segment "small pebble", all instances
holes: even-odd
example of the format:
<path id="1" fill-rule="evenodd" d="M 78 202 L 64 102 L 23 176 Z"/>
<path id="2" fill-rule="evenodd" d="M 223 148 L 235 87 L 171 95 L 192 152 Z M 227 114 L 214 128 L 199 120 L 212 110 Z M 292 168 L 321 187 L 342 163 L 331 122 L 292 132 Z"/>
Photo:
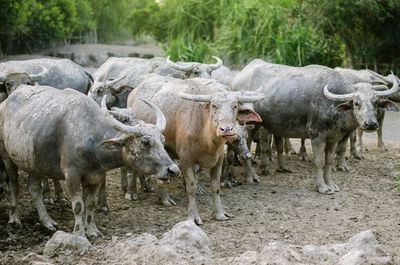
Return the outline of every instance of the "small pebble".
<path id="1" fill-rule="evenodd" d="M 132 236 L 132 233 L 128 232 L 130 233 L 126 233 L 127 238 L 128 237 Z"/>

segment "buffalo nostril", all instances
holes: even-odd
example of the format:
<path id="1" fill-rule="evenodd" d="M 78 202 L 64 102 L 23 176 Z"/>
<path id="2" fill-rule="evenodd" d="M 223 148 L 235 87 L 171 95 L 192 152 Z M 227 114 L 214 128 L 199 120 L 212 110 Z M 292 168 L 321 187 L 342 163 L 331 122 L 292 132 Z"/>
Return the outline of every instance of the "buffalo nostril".
<path id="1" fill-rule="evenodd" d="M 171 176 L 176 176 L 180 174 L 180 172 L 179 167 L 175 164 L 171 166 L 168 169 L 168 175 Z"/>

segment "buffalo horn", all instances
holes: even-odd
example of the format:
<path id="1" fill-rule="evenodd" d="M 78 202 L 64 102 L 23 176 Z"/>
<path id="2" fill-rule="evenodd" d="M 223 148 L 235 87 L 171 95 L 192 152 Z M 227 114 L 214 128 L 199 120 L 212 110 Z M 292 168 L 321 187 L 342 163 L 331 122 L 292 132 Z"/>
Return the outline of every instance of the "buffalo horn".
<path id="1" fill-rule="evenodd" d="M 325 85 L 324 89 L 323 91 L 325 96 L 330 99 L 336 101 L 348 101 L 352 99 L 354 94 L 355 93 L 345 94 L 334 94 L 330 92 L 329 93 L 328 86 L 329 85 Z"/>
<path id="2" fill-rule="evenodd" d="M 156 120 L 156 125 L 159 129 L 161 132 L 161 133 L 165 130 L 166 126 L 166 119 L 162 111 L 153 103 L 146 100 L 142 98 L 138 98 L 141 100 L 151 107 L 156 113 L 157 121 Z"/>
<path id="3" fill-rule="evenodd" d="M 108 110 L 106 106 L 106 98 L 107 96 L 105 95 L 102 100 L 101 103 L 101 110 L 105 117 L 108 123 L 115 129 L 123 133 L 134 136 L 141 135 L 143 134 L 140 129 L 135 126 L 129 126 L 124 124 L 120 122 L 111 115 Z"/>
<path id="4" fill-rule="evenodd" d="M 391 83 L 393 83 L 393 87 L 388 90 L 382 91 L 378 91 L 376 92 L 377 96 L 387 96 L 394 93 L 398 91 L 399 87 L 398 80 L 397 82 L 397 77 L 393 75 L 393 71 L 391 75 L 388 75 L 392 77 L 392 79 Z"/>
<path id="5" fill-rule="evenodd" d="M 118 78 L 117 79 L 105 81 L 106 88 L 107 87 L 109 87 L 117 92 L 119 92 L 119 89 L 113 87 L 114 85 L 126 77 L 127 76 L 122 76 Z"/>
<path id="6" fill-rule="evenodd" d="M 381 91 L 388 90 L 388 87 L 385 85 L 373 85 L 373 89 L 377 91 Z"/>
<path id="7" fill-rule="evenodd" d="M 389 79 L 389 78 L 379 74 L 375 72 L 368 69 L 367 71 L 371 74 L 387 83 L 391 84 L 393 83 L 392 80 Z"/>
<path id="8" fill-rule="evenodd" d="M 173 68 L 177 70 L 184 71 L 189 72 L 187 71 L 192 71 L 193 69 L 193 65 L 186 66 L 180 65 L 171 61 L 170 58 L 170 56 L 168 56 L 166 60 L 169 65 Z"/>
<path id="9" fill-rule="evenodd" d="M 196 95 L 179 92 L 181 93 L 178 94 L 180 98 L 197 102 L 210 102 L 212 98 L 212 95 Z"/>
<path id="10" fill-rule="evenodd" d="M 250 96 L 248 95 L 238 95 L 237 98 L 239 103 L 252 103 L 263 100 L 264 96 L 264 95 L 257 93 L 253 93 L 255 94 Z"/>
<path id="11" fill-rule="evenodd" d="M 216 64 L 210 64 L 209 66 L 209 70 L 212 71 L 213 71 L 219 68 L 223 65 L 223 61 L 219 58 L 215 56 L 211 56 L 218 61 L 217 62 Z"/>

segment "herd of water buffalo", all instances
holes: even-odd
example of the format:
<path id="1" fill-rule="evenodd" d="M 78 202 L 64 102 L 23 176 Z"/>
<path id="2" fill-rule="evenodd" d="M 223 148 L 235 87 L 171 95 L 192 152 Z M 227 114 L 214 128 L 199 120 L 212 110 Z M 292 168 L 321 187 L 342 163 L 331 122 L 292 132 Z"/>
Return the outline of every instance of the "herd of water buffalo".
<path id="1" fill-rule="evenodd" d="M 74 233 L 81 236 L 97 237 L 102 235 L 95 225 L 94 215 L 97 193 L 101 209 L 107 210 L 105 191 L 106 171 L 121 167 L 121 182 L 127 199 L 136 200 L 136 179 L 139 178 L 143 188 L 151 189 L 145 176 L 156 175 L 162 204 L 167 206 L 176 204 L 168 195 L 166 188 L 173 178 L 182 174 L 188 196 L 188 218 L 201 225 L 202 221 L 197 209 L 195 196 L 203 191 L 197 180 L 197 175 L 202 171 L 210 175 L 212 195 L 216 220 L 225 220 L 229 218 L 223 207 L 220 196 L 220 187 L 234 184 L 232 165 L 236 153 L 245 167 L 246 181 L 251 183 L 261 181 L 252 166 L 250 146 L 258 131 L 262 167 L 271 152 L 271 140 L 273 136 L 279 170 L 287 170 L 282 157 L 284 141 L 289 145 L 289 138 L 302 138 L 301 154 L 305 154 L 304 139 L 310 139 L 314 158 L 317 191 L 324 194 L 331 194 L 340 190 L 331 177 L 336 156 L 338 168 L 346 169 L 345 154 L 348 137 L 351 139 L 351 153 L 357 158 L 361 158 L 355 147 L 355 131 L 378 131 L 378 142 L 384 152 L 385 148 L 382 138 L 382 125 L 385 111 L 400 111 L 392 101 L 400 102 L 399 80 L 395 75 L 383 76 L 368 70 L 355 70 L 314 65 L 297 67 L 268 63 L 258 59 L 252 61 L 239 72 L 233 72 L 223 65 L 222 60 L 216 57 L 217 64 L 185 62 L 174 63 L 168 58 L 143 59 L 129 57 L 125 58 L 110 58 L 92 74 L 68 59 L 37 59 L 0 63 L 0 165 L 0 189 L 9 190 L 11 195 L 10 223 L 20 224 L 18 205 L 18 169 L 28 173 L 28 188 L 38 212 L 41 224 L 54 231 L 56 222 L 48 215 L 44 203 L 49 200 L 47 178 L 53 179 L 57 196 L 66 202 L 58 180 L 65 180 L 75 218 Z M 42 196 L 42 184 L 47 192 Z"/>

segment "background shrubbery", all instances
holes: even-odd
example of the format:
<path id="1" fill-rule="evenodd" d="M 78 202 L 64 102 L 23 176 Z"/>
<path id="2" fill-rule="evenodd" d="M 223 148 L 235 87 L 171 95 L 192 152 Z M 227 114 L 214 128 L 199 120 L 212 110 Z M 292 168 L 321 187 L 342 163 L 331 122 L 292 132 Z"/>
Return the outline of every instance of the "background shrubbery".
<path id="1" fill-rule="evenodd" d="M 0 4 L 0 46 L 2 54 L 29 52 L 52 45 L 71 42 L 77 36 L 94 33 L 98 42 L 105 43 L 119 43 L 126 40 L 143 36 L 150 36 L 161 43 L 166 53 L 174 60 L 197 61 L 210 61 L 212 55 L 217 55 L 232 66 L 241 66 L 255 58 L 262 58 L 272 62 L 300 66 L 311 64 L 317 64 L 363 68 L 367 67 L 385 72 L 392 69 L 398 72 L 400 63 L 400 0 L 360 0 L 356 1 L 340 0 L 190 0 L 21 0 L 3 0 Z"/>

